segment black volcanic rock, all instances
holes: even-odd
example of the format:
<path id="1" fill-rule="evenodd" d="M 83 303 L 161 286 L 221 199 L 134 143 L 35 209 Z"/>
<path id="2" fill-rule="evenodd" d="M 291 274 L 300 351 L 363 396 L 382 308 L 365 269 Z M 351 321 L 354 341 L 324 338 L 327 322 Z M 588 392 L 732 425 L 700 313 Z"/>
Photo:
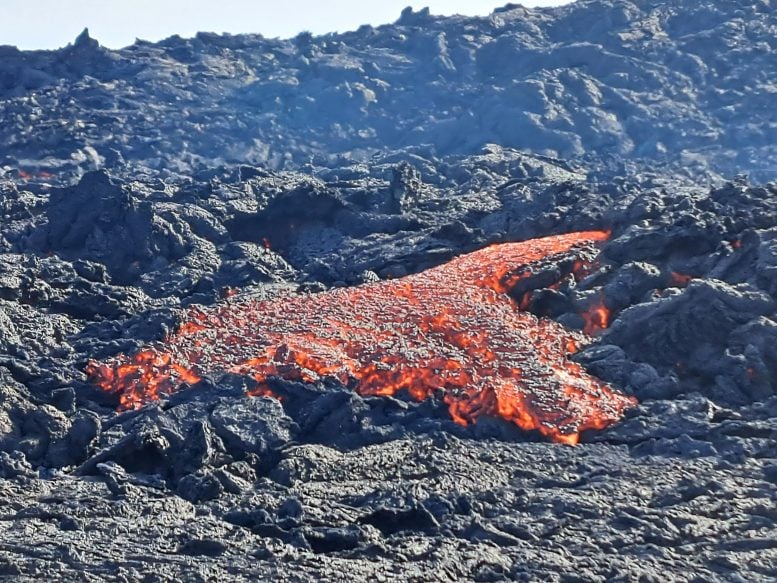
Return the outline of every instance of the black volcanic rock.
<path id="1" fill-rule="evenodd" d="M 32 247 L 42 252 L 57 251 L 68 257 L 96 260 L 107 265 L 111 271 L 126 279 L 135 264 L 146 263 L 159 259 L 170 261 L 182 257 L 186 251 L 186 243 L 178 225 L 172 225 L 155 215 L 149 202 L 140 199 L 127 188 L 111 180 L 107 173 L 100 171 L 85 175 L 77 187 L 70 187 L 54 191 L 50 199 L 47 211 L 48 222 L 41 232 L 35 235 L 31 243 Z"/>
<path id="2" fill-rule="evenodd" d="M 214 161 L 262 163 L 275 167 L 297 167 L 315 158 L 341 155 L 360 160 L 385 149 L 418 148 L 441 155 L 476 152 L 488 142 L 566 158 L 586 157 L 591 165 L 607 167 L 620 156 L 693 174 L 747 172 L 762 179 L 776 177 L 775 129 L 771 114 L 775 13 L 764 0 L 683 2 L 679 0 L 583 0 L 557 8 L 529 9 L 510 4 L 486 17 L 438 17 L 425 12 L 405 12 L 395 24 L 318 37 L 303 34 L 291 40 L 266 39 L 258 35 L 224 36 L 202 33 L 188 40 L 175 36 L 158 43 L 139 42 L 120 50 L 107 50 L 83 32 L 73 45 L 57 51 L 20 52 L 6 47 L 0 71 L 1 160 L 30 172 L 47 171 L 66 181 L 96 164 L 118 169 L 128 163 L 185 173 Z"/>
<path id="3" fill-rule="evenodd" d="M 85 51 L 85 50 L 94 49 L 98 48 L 100 46 L 98 41 L 90 36 L 89 29 L 85 28 L 77 37 L 73 45 L 74 49 Z"/>
<path id="4" fill-rule="evenodd" d="M 662 370 L 674 370 L 681 378 L 689 379 L 683 387 L 687 392 L 692 385 L 724 405 L 740 404 L 751 399 L 761 399 L 773 394 L 774 390 L 758 380 L 759 373 L 770 376 L 769 368 L 764 359 L 771 362 L 772 356 L 759 351 L 756 346 L 760 345 L 761 351 L 773 336 L 772 321 L 763 317 L 774 312 L 776 303 L 769 295 L 743 286 L 733 287 L 715 280 L 693 281 L 684 291 L 647 303 L 637 305 L 623 312 L 603 336 L 603 341 L 622 347 L 634 360 L 646 362 Z M 755 361 L 760 372 L 755 374 Z"/>

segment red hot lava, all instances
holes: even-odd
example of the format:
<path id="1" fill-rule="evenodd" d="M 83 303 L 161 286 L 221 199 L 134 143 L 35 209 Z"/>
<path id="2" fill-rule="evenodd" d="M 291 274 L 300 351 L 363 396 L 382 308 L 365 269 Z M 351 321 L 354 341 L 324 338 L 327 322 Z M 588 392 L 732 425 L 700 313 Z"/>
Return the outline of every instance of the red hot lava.
<path id="1" fill-rule="evenodd" d="M 580 314 L 583 317 L 585 324 L 583 328 L 583 332 L 588 335 L 594 335 L 608 328 L 610 323 L 611 313 L 610 309 L 606 307 L 603 296 L 599 294 L 592 302 L 586 310 Z"/>
<path id="2" fill-rule="evenodd" d="M 482 415 L 499 416 L 526 430 L 535 430 L 556 442 L 577 443 L 581 430 L 602 429 L 617 421 L 636 402 L 587 374 L 582 367 L 567 358 L 589 339 L 554 322 L 522 311 L 506 293 L 540 264 L 568 262 L 578 267 L 595 257 L 594 243 L 608 238 L 605 232 L 584 232 L 489 247 L 457 258 L 447 264 L 397 280 L 379 282 L 313 295 L 298 295 L 262 301 L 234 298 L 208 309 L 191 308 L 181 328 L 162 343 L 129 357 L 121 355 L 104 363 L 90 362 L 87 372 L 100 387 L 119 396 L 122 409 L 135 408 L 210 374 L 230 372 L 252 376 L 258 384 L 251 394 L 271 395 L 264 381 L 273 376 L 309 382 L 332 376 L 362 395 L 393 395 L 403 390 L 418 401 L 439 394 L 456 422 L 466 426 Z"/>

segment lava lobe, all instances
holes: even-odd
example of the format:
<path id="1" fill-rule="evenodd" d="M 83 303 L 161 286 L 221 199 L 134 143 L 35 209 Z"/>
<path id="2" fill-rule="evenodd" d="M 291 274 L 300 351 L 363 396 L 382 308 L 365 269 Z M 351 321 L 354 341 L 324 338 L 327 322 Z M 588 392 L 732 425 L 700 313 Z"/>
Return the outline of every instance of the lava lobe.
<path id="1" fill-rule="evenodd" d="M 121 409 L 136 408 L 211 374 L 232 373 L 252 376 L 257 386 L 250 394 L 272 395 L 264 382 L 271 377 L 310 382 L 331 376 L 363 395 L 393 395 L 403 390 L 418 401 L 435 395 L 443 400 L 455 422 L 466 425 L 483 415 L 498 416 L 561 443 L 575 444 L 582 430 L 606 428 L 636 402 L 587 374 L 581 366 L 568 359 L 589 337 L 527 312 L 508 294 L 539 268 L 564 265 L 575 271 L 596 257 L 595 243 L 606 239 L 608 233 L 591 231 L 490 246 L 415 275 L 312 295 L 298 295 L 267 300 L 232 298 L 212 308 L 190 308 L 181 327 L 163 342 L 131 356 L 120 355 L 104 363 L 89 362 L 87 373 L 102 389 L 118 394 Z"/>

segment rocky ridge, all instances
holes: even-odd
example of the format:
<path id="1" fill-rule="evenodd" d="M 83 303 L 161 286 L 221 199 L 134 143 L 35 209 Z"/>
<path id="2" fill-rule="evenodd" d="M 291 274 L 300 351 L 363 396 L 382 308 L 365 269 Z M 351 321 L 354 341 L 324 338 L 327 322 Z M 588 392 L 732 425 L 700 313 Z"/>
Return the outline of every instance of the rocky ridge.
<path id="1" fill-rule="evenodd" d="M 774 59 L 776 18 L 769 0 L 722 0 L 688 3 L 681 0 L 583 0 L 557 8 L 530 9 L 509 4 L 487 17 L 440 17 L 407 9 L 394 24 L 317 37 L 304 33 L 287 40 L 202 33 L 191 39 L 172 37 L 156 44 L 142 41 L 120 50 L 108 50 L 86 33 L 62 50 L 23 52 L 3 46 L 0 68 L 0 161 L 11 170 L 64 177 L 100 167 L 145 166 L 168 173 L 187 174 L 220 163 L 248 163 L 288 169 L 339 157 L 364 161 L 377 152 L 402 149 L 429 155 L 474 154 L 488 143 L 568 159 L 586 159 L 589 168 L 607 168 L 634 162 L 699 176 L 730 176 L 744 171 L 760 181 L 777 177 L 776 131 L 772 103 L 776 92 Z"/>

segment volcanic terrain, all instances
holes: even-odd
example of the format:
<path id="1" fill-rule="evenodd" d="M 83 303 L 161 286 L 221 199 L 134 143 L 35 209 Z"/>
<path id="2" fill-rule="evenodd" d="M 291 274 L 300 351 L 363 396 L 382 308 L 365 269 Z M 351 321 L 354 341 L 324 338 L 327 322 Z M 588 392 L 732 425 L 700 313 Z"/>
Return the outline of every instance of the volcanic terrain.
<path id="1" fill-rule="evenodd" d="M 0 576 L 9 580 L 236 581 L 772 581 L 777 579 L 777 210 L 777 60 L 777 13 L 769 0 L 582 0 L 568 6 L 533 10 L 510 4 L 484 18 L 440 17 L 407 8 L 394 24 L 317 37 L 304 33 L 291 40 L 207 34 L 109 50 L 85 32 L 63 50 L 27 52 L 0 46 Z"/>

